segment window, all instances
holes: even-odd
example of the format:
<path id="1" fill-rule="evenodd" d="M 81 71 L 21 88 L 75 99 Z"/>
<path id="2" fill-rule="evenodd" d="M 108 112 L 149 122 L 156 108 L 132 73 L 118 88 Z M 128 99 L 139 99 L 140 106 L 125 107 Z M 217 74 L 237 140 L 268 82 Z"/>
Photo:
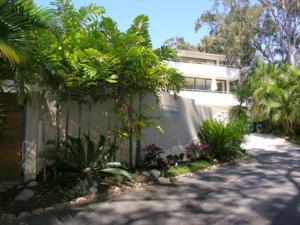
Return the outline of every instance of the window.
<path id="1" fill-rule="evenodd" d="M 186 87 L 187 89 L 194 90 L 200 90 L 211 91 L 212 80 L 211 79 L 197 78 L 188 77 L 186 78 L 185 78 L 187 86 Z M 224 80 L 216 80 L 217 86 L 217 90 L 215 91 L 222 92 L 226 92 L 226 81 Z"/>
<path id="2" fill-rule="evenodd" d="M 226 81 L 224 80 L 217 80 L 217 91 L 224 92 L 226 92 Z"/>
<path id="3" fill-rule="evenodd" d="M 205 82 L 205 89 L 204 90 L 210 91 L 211 90 L 212 80 L 210 80 L 206 79 Z"/>
<path id="4" fill-rule="evenodd" d="M 187 89 L 195 89 L 195 78 L 186 78 L 185 81 L 186 81 Z"/>
<path id="5" fill-rule="evenodd" d="M 206 87 L 205 80 L 206 79 L 196 79 L 196 82 L 195 89 L 202 90 L 206 90 L 206 88 L 204 87 Z"/>

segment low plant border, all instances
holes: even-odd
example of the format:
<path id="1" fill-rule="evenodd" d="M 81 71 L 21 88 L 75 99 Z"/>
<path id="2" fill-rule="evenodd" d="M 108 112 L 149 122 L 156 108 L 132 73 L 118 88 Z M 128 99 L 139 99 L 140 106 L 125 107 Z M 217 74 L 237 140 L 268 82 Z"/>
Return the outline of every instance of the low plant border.
<path id="1" fill-rule="evenodd" d="M 35 215 L 40 215 L 51 212 L 64 209 L 71 209 L 79 206 L 83 206 L 99 202 L 105 202 L 109 198 L 122 193 L 132 191 L 138 191 L 145 190 L 146 186 L 151 186 L 156 183 L 151 182 L 147 183 L 146 182 L 142 183 L 133 183 L 133 185 L 120 187 L 116 186 L 111 187 L 108 194 L 97 194 L 86 197 L 80 197 L 75 200 L 69 201 L 70 202 L 61 203 L 47 207 L 43 207 L 28 211 L 17 213 L 4 213 L 0 214 L 0 224 L 13 221 L 17 219 L 24 219 L 30 216 Z M 239 159 L 236 159 L 229 162 L 223 163 L 213 163 L 209 166 L 207 168 L 188 173 L 185 173 L 175 176 L 162 177 L 164 181 L 158 182 L 162 184 L 167 183 L 173 183 L 181 177 L 187 177 L 192 176 L 202 171 L 208 171 L 222 167 L 237 164 L 243 161 L 251 159 L 251 156 L 247 155 Z M 76 200 L 81 200 L 77 202 Z"/>

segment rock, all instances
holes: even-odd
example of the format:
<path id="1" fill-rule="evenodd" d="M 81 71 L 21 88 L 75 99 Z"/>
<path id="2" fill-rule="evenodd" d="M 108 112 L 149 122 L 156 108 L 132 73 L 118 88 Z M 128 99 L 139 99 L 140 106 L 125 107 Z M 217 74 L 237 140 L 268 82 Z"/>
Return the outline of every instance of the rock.
<path id="1" fill-rule="evenodd" d="M 125 192 L 126 191 L 131 191 L 134 189 L 130 186 L 124 186 L 121 188 L 122 190 L 123 191 Z"/>
<path id="2" fill-rule="evenodd" d="M 35 181 L 32 181 L 30 182 L 25 186 L 30 187 L 34 187 L 38 185 L 39 184 Z"/>
<path id="3" fill-rule="evenodd" d="M 24 188 L 24 185 L 18 185 L 18 187 L 16 188 L 20 189 Z"/>
<path id="4" fill-rule="evenodd" d="M 75 202 L 76 204 L 80 204 L 84 203 L 88 201 L 87 199 L 83 197 L 80 197 L 76 199 Z"/>
<path id="5" fill-rule="evenodd" d="M 43 211 L 48 212 L 56 210 L 55 209 L 55 207 L 47 207 L 43 209 L 45 210 Z"/>
<path id="6" fill-rule="evenodd" d="M 160 184 L 169 184 L 170 182 L 170 180 L 168 178 L 160 177 L 159 176 L 158 180 Z"/>
<path id="7" fill-rule="evenodd" d="M 16 201 L 26 201 L 33 197 L 34 196 L 34 192 L 33 191 L 28 189 L 24 189 L 23 191 L 18 194 L 15 198 Z"/>
<path id="8" fill-rule="evenodd" d="M 22 219 L 27 217 L 31 215 L 29 212 L 21 212 L 17 217 L 17 219 Z"/>
<path id="9" fill-rule="evenodd" d="M 150 175 L 150 173 L 146 171 L 143 171 L 142 174 L 142 176 L 149 177 Z"/>
<path id="10" fill-rule="evenodd" d="M 36 215 L 40 215 L 46 211 L 42 208 L 39 208 L 34 210 L 33 209 L 32 214 Z"/>
<path id="11" fill-rule="evenodd" d="M 119 187 L 114 187 L 110 189 L 109 192 L 110 195 L 117 194 L 122 192 L 122 189 Z"/>
<path id="12" fill-rule="evenodd" d="M 161 173 L 159 170 L 156 170 L 154 169 L 150 171 L 150 175 L 158 179 L 160 177 Z"/>
<path id="13" fill-rule="evenodd" d="M 93 186 L 93 187 L 90 188 L 90 192 L 94 194 L 95 194 L 99 191 L 98 190 L 97 188 Z"/>
<path id="14" fill-rule="evenodd" d="M 11 221 L 16 219 L 16 215 L 14 214 L 8 213 L 6 213 L 2 215 L 2 220 L 5 221 Z"/>

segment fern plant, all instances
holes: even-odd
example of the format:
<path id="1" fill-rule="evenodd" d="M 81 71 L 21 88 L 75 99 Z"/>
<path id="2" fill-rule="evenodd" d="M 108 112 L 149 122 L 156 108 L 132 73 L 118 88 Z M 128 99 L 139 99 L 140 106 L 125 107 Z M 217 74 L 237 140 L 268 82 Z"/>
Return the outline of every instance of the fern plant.
<path id="1" fill-rule="evenodd" d="M 48 150 L 46 154 L 46 159 L 53 161 L 55 166 L 59 172 L 63 173 L 68 172 L 73 172 L 83 176 L 96 177 L 104 176 L 109 174 L 112 175 L 120 175 L 125 177 L 132 181 L 133 177 L 131 173 L 128 172 L 128 168 L 123 164 L 119 162 L 113 162 L 112 159 L 114 154 L 117 149 L 117 146 L 113 144 L 110 145 L 106 144 L 106 140 L 104 136 L 101 135 L 98 143 L 96 145 L 88 136 L 84 135 L 85 142 L 79 138 L 68 136 L 65 141 L 61 141 L 58 145 L 52 145 L 55 143 L 50 143 L 52 146 Z"/>
<path id="2" fill-rule="evenodd" d="M 227 161 L 232 159 L 241 157 L 244 152 L 241 148 L 241 144 L 244 142 L 244 138 L 245 134 L 243 125 L 238 123 L 232 122 L 226 125 L 220 122 L 213 120 L 208 120 L 203 123 L 201 127 L 198 135 L 200 140 L 202 144 L 207 144 L 209 147 L 209 151 L 212 157 L 220 161 Z"/>

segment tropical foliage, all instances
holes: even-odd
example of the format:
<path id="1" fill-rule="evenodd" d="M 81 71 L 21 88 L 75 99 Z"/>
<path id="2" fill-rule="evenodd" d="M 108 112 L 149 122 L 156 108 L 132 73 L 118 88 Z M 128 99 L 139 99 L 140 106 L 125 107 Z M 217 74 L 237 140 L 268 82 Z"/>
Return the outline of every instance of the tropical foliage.
<path id="1" fill-rule="evenodd" d="M 46 159 L 53 163 L 53 164 L 60 173 L 74 173 L 79 175 L 77 176 L 87 177 L 91 177 L 95 179 L 107 174 L 116 175 L 121 175 L 126 177 L 131 180 L 133 180 L 133 176 L 128 172 L 128 168 L 123 164 L 119 162 L 113 162 L 113 153 L 117 150 L 117 146 L 113 144 L 107 144 L 105 137 L 101 135 L 98 143 L 96 144 L 87 136 L 85 136 L 85 142 L 79 138 L 76 138 L 69 136 L 63 141 L 58 144 L 54 143 L 48 150 L 45 155 Z"/>
<path id="2" fill-rule="evenodd" d="M 101 6 L 93 4 L 76 9 L 69 0 L 57 0 L 54 4 L 54 11 L 63 30 L 61 35 L 58 39 L 53 35 L 41 44 L 42 50 L 39 60 L 43 65 L 39 72 L 42 87 L 46 87 L 56 94 L 58 102 L 75 100 L 80 103 L 109 102 L 114 105 L 113 111 L 120 119 L 123 127 L 115 132 L 129 139 L 130 164 L 133 165 L 133 136 L 137 134 L 138 146 L 136 157 L 140 159 L 141 143 L 141 129 L 151 126 L 156 126 L 155 119 L 151 114 L 151 108 L 142 102 L 146 95 L 152 96 L 159 102 L 161 92 L 172 90 L 177 93 L 183 84 L 183 78 L 176 70 L 167 66 L 164 61 L 176 56 L 173 50 L 165 46 L 153 50 L 149 34 L 149 18 L 144 15 L 137 16 L 127 31 L 123 32 L 119 30 L 115 21 L 104 15 L 105 11 Z M 134 101 L 138 101 L 138 107 L 133 107 Z"/>
<path id="3" fill-rule="evenodd" d="M 244 136 L 245 134 L 244 129 L 244 125 L 235 122 L 231 122 L 227 125 L 217 121 L 213 120 L 204 121 L 200 128 L 198 136 L 202 144 L 207 144 L 209 147 L 209 152 L 212 158 L 222 161 L 229 161 L 233 159 L 242 157 L 244 153 L 244 149 L 241 149 L 241 145 L 244 141 Z"/>
<path id="4" fill-rule="evenodd" d="M 295 67 L 287 65 L 279 65 L 259 63 L 257 67 L 254 70 L 254 74 L 250 81 L 253 88 L 253 102 L 252 111 L 255 118 L 259 121 L 269 120 L 274 125 L 283 127 L 283 131 L 286 135 L 290 135 L 294 133 L 295 127 L 299 119 L 300 90 L 299 81 L 299 70 Z"/>
<path id="5" fill-rule="evenodd" d="M 50 11 L 44 9 L 38 8 L 29 0 L 1 0 L 0 3 L 0 47 L 0 58 L 13 64 L 21 64 L 25 62 L 26 55 L 29 53 L 35 43 L 36 38 L 30 33 L 39 29 L 51 29 L 55 27 L 54 21 Z"/>
<path id="6" fill-rule="evenodd" d="M 248 108 L 248 101 L 251 95 L 251 88 L 248 82 L 244 82 L 238 84 L 233 87 L 233 91 L 232 91 L 235 97 L 239 104 L 231 108 L 229 114 L 231 120 L 235 120 L 244 122 L 245 124 L 250 115 L 248 114 L 250 113 Z"/>

